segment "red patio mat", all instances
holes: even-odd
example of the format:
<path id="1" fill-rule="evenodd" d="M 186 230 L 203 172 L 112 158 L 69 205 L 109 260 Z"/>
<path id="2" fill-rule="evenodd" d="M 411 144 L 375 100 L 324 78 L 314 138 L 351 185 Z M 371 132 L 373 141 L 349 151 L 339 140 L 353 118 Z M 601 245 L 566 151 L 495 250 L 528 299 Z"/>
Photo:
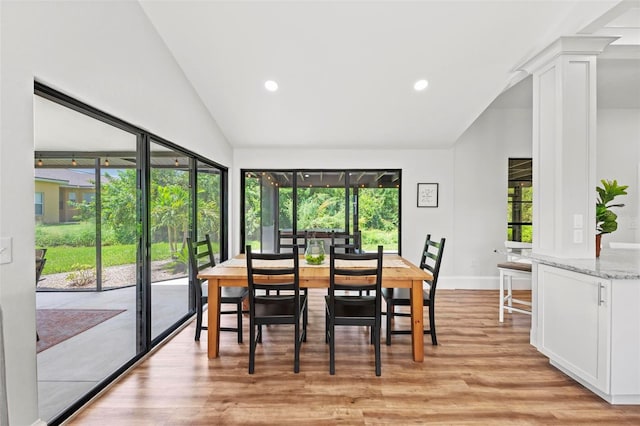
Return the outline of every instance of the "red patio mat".
<path id="1" fill-rule="evenodd" d="M 87 330 L 125 311 L 126 310 L 96 309 L 38 309 L 36 312 L 36 320 L 38 337 L 37 348 L 38 353 Z"/>

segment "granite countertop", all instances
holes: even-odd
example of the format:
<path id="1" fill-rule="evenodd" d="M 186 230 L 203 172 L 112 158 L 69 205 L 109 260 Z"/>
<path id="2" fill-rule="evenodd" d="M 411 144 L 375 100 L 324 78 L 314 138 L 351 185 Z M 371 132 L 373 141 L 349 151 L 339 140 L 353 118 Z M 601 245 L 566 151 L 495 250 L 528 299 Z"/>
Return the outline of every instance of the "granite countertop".
<path id="1" fill-rule="evenodd" d="M 535 262 L 577 272 L 608 279 L 640 279 L 640 250 L 628 249 L 617 249 L 603 248 L 600 257 L 596 259 L 566 259 L 532 253 L 527 254 L 521 253 L 522 257 L 529 258 Z"/>

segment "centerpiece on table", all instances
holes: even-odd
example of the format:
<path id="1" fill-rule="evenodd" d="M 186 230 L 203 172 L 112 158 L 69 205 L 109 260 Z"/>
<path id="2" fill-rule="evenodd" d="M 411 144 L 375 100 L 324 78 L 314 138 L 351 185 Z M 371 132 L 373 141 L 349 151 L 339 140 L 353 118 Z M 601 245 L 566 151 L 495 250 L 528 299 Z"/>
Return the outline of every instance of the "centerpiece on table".
<path id="1" fill-rule="evenodd" d="M 307 240 L 307 246 L 305 252 L 305 259 L 308 264 L 315 265 L 319 265 L 323 263 L 325 258 L 325 253 L 324 240 L 320 239 L 311 238 Z"/>

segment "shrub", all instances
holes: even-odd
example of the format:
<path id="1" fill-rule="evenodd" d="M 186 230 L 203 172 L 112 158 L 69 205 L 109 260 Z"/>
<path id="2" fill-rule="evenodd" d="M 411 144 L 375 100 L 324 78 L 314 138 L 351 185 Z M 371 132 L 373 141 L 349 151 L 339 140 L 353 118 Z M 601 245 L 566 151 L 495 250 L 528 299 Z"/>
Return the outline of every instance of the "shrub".
<path id="1" fill-rule="evenodd" d="M 71 246 L 95 246 L 95 224 L 91 222 L 57 225 L 40 225 L 36 226 L 36 245 L 40 247 Z"/>
<path id="2" fill-rule="evenodd" d="M 96 272 L 95 268 L 91 265 L 83 264 L 76 264 L 78 263 L 72 265 L 73 271 L 66 275 L 66 280 L 69 281 L 69 285 L 73 287 L 82 287 L 87 286 L 96 282 Z"/>

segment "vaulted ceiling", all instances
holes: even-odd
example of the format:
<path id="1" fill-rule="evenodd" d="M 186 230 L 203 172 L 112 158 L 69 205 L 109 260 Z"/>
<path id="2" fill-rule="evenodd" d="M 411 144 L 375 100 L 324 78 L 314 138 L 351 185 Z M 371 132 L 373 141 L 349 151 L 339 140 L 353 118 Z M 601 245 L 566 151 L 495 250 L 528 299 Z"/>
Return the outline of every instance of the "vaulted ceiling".
<path id="1" fill-rule="evenodd" d="M 633 27 L 640 18 L 638 1 L 411 1 L 140 1 L 142 7 L 231 144 L 236 147 L 429 148 L 450 146 L 503 90 L 523 77 L 516 67 L 560 36 L 597 33 L 613 22 L 612 32 L 620 33 L 620 27 Z M 280 86 L 276 92 L 265 91 L 264 82 L 273 79 Z M 412 86 L 419 79 L 429 80 L 427 90 L 417 91 Z"/>

